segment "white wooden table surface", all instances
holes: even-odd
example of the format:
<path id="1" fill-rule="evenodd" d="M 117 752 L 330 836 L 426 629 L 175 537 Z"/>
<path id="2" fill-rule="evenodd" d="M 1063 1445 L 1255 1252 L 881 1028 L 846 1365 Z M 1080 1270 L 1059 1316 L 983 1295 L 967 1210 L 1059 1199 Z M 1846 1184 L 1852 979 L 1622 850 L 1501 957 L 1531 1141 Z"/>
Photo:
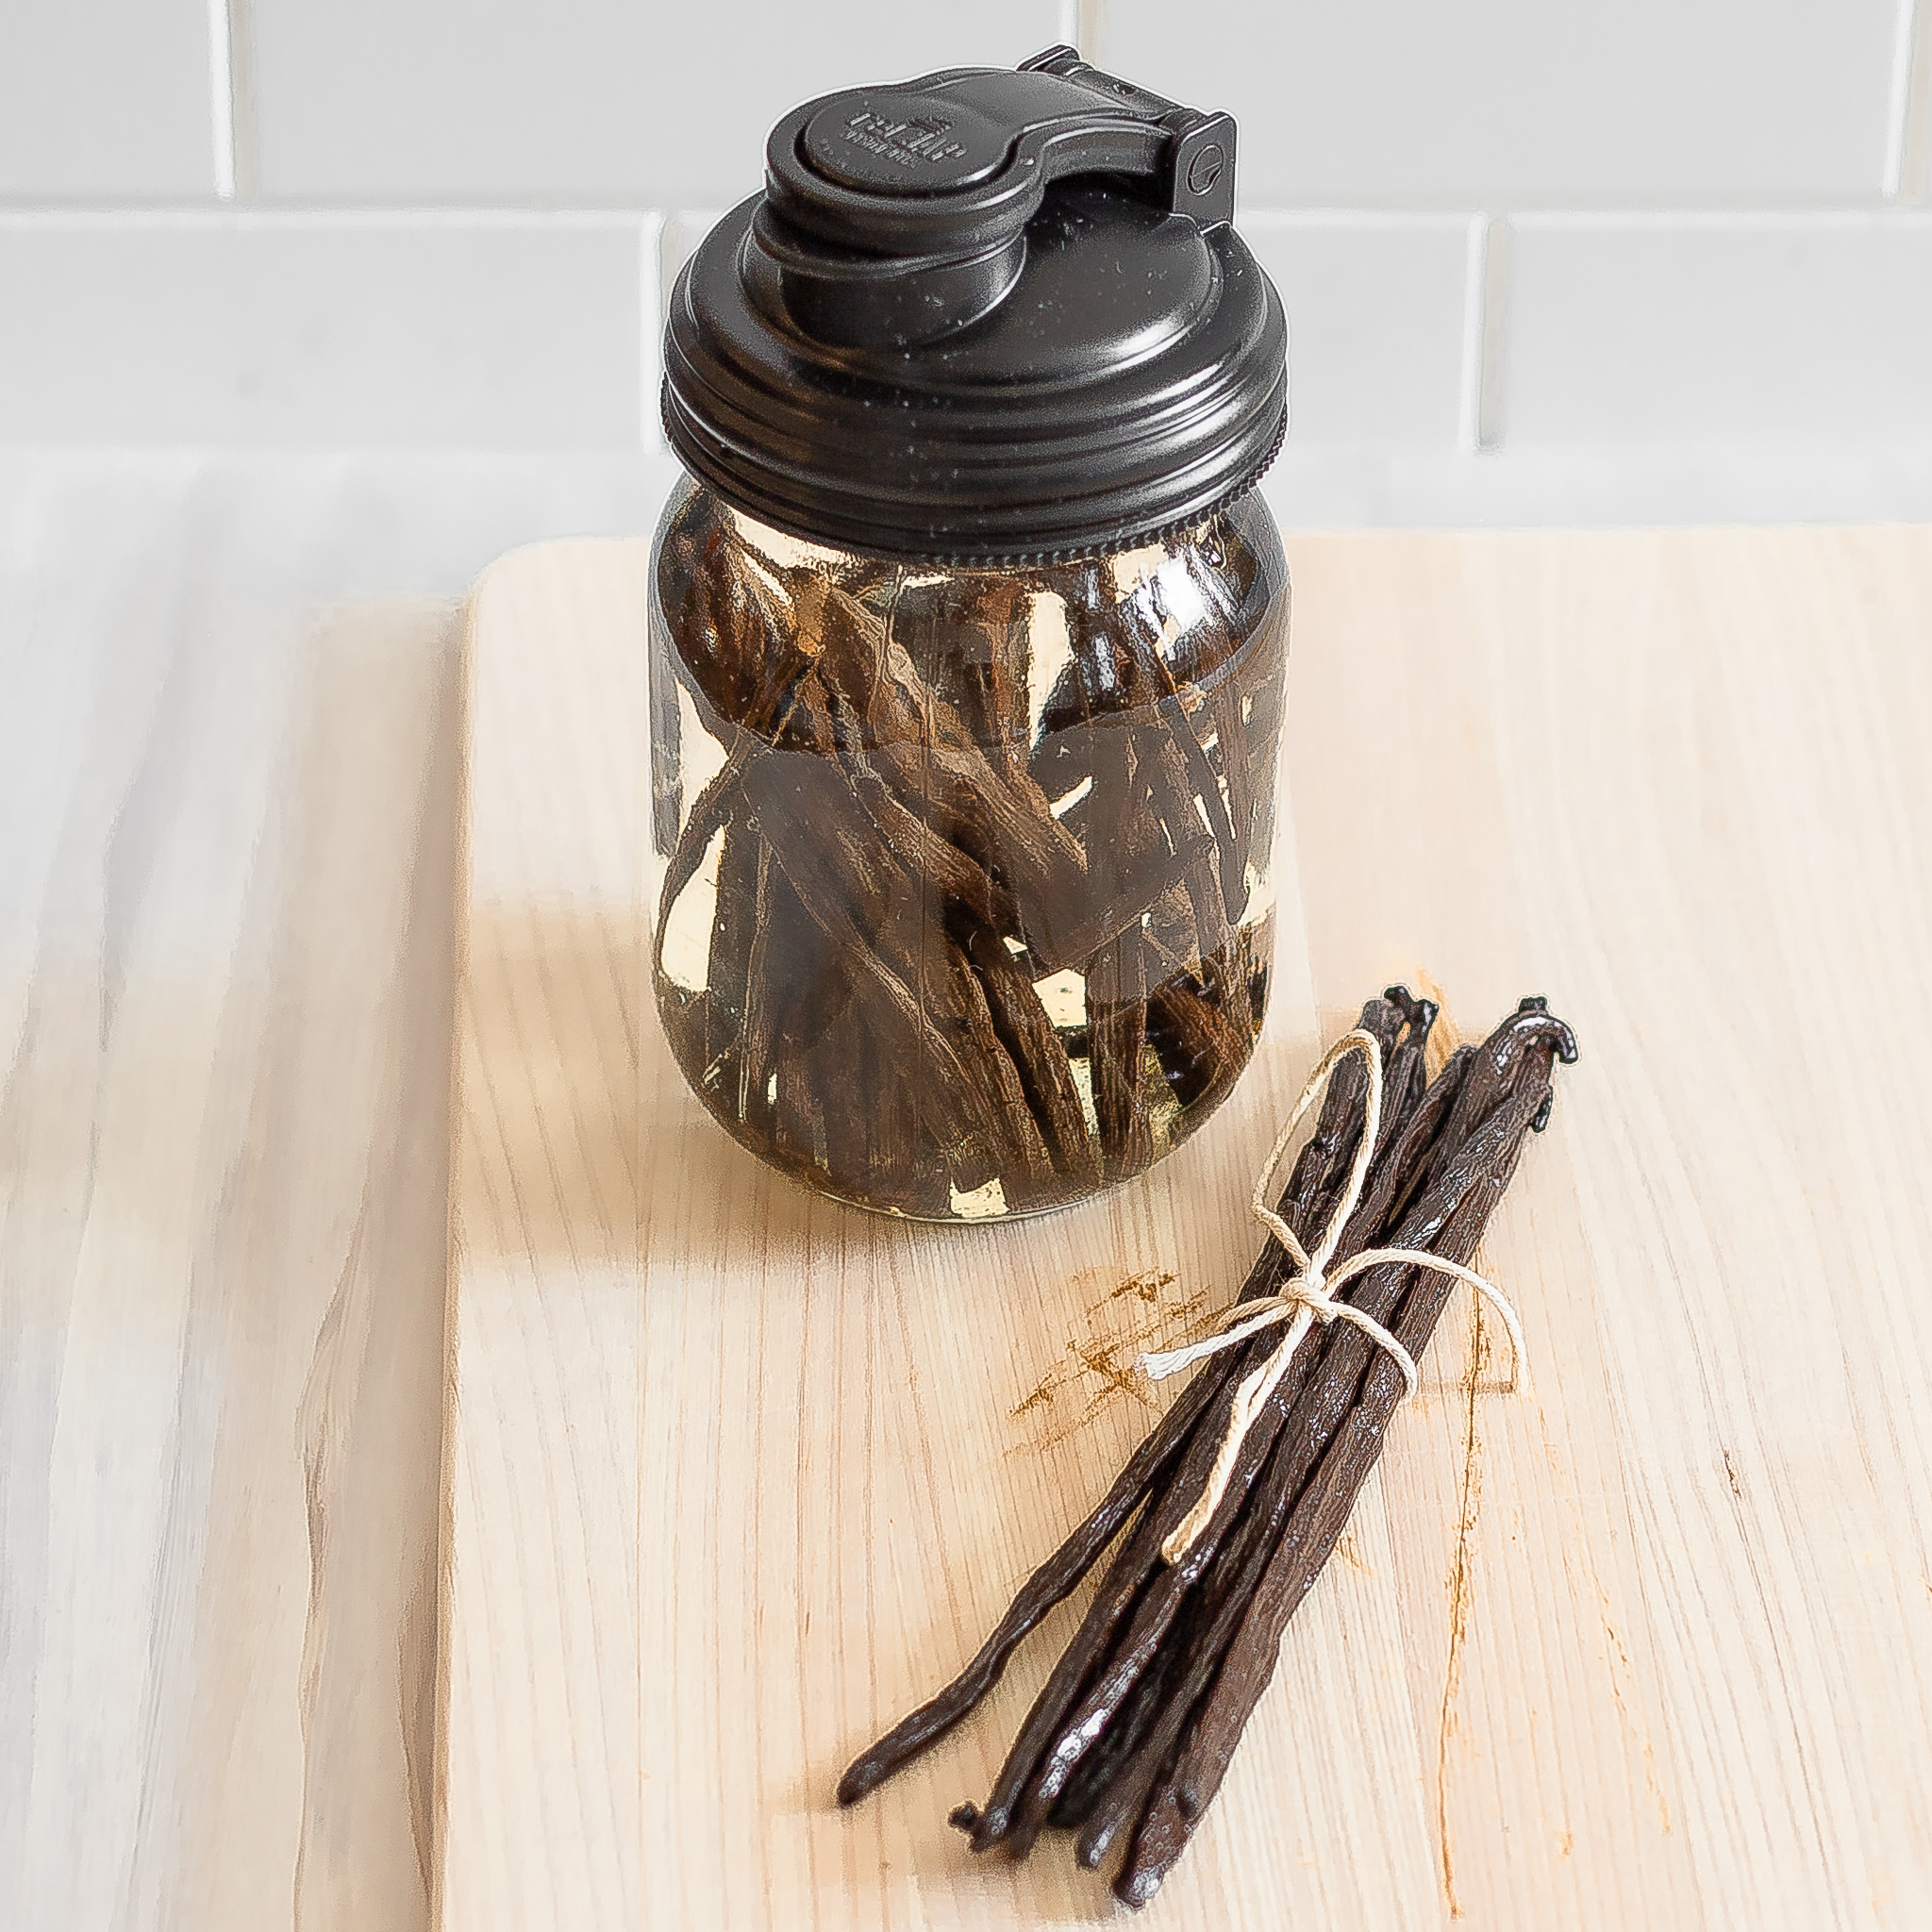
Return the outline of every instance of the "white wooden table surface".
<path id="1" fill-rule="evenodd" d="M 13 1932 L 303 1927 L 414 1932 L 429 1924 L 436 1817 L 437 1588 L 462 587 L 523 532 L 645 526 L 670 471 L 575 460 L 0 451 L 0 1926 Z"/>
<path id="2" fill-rule="evenodd" d="M 1105 1893 L 1049 1845 L 1022 1870 L 968 1863 L 941 1815 L 983 1784 L 1056 1633 L 1036 1640 L 990 1713 L 866 1807 L 832 1813 L 828 1786 L 852 1746 L 952 1667 L 1146 1424 L 1144 1408 L 1065 1364 L 1070 1338 L 1124 1350 L 1141 1316 L 1110 1291 L 1141 1269 L 1172 1272 L 1146 1321 L 1229 1286 L 1252 1247 L 1238 1208 L 1273 1110 L 1366 991 L 1426 971 L 1471 1031 L 1535 990 L 1576 1024 L 1584 1044 L 1489 1248 L 1530 1330 L 1528 1390 L 1472 1395 L 1469 1322 L 1448 1323 L 1339 1559 L 1290 1630 L 1276 1684 L 1211 1820 L 1147 1924 L 1917 1925 L 1932 1922 L 1932 1381 L 1925 1339 L 1932 1058 L 1917 994 L 1932 932 L 1932 534 L 1774 533 L 1292 540 L 1291 882 L 1273 1024 L 1242 1100 L 1148 1180 L 1081 1211 L 944 1245 L 806 1201 L 729 1146 L 676 1088 L 641 993 L 637 548 L 527 554 L 492 573 L 478 608 L 470 860 L 460 864 L 457 637 L 445 610 L 391 606 L 263 628 L 242 553 L 158 602 L 155 559 L 104 558 L 92 614 L 46 652 L 29 572 L 0 613 L 0 1924 L 35 1927 L 376 1925 L 471 1925 L 992 1924 L 1108 1916 Z M 467 874 L 458 1267 L 443 1324 L 453 904 Z"/>

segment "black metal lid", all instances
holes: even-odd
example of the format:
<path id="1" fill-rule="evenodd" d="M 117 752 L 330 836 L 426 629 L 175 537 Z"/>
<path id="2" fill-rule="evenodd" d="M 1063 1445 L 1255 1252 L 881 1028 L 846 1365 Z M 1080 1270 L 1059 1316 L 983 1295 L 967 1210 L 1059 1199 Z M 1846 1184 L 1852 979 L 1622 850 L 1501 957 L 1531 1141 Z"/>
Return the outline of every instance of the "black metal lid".
<path id="1" fill-rule="evenodd" d="M 1251 488 L 1279 448 L 1287 422 L 1287 324 L 1276 291 L 1233 229 L 1235 128 L 1229 117 L 1181 108 L 1104 75 L 1059 47 L 1013 71 L 968 69 L 824 96 L 781 119 L 767 143 L 767 187 L 715 225 L 677 279 L 665 333 L 663 414 L 673 446 L 689 468 L 732 504 L 777 528 L 879 555 L 985 561 L 1096 552 L 1197 518 Z"/>

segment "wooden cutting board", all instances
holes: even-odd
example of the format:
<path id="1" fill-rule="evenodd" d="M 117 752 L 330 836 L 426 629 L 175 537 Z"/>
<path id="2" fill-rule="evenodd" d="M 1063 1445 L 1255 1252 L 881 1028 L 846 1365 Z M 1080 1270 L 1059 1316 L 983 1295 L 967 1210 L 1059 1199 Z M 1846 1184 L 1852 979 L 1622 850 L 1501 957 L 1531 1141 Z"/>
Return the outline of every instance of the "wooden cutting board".
<path id="1" fill-rule="evenodd" d="M 1486 1248 L 1529 1334 L 1526 1384 L 1497 1390 L 1458 1306 L 1328 1572 L 1304 1607 L 1211 1819 L 1145 1920 L 1152 1926 L 1912 1926 L 1932 1923 L 1932 1374 L 1923 1323 L 1932 1254 L 1932 1053 L 1918 991 L 1932 943 L 1932 532 L 1304 537 L 1289 544 L 1295 589 L 1281 920 L 1271 1029 L 1237 1095 L 1191 1144 L 1146 1177 L 1084 1208 L 1013 1227 L 926 1230 L 814 1201 L 732 1145 L 681 1086 L 650 1008 L 646 947 L 644 545 L 546 545 L 506 559 L 473 601 L 446 1459 L 441 1923 L 454 1927 L 1001 1925 L 1116 1917 L 1105 1887 L 1049 1841 L 1024 1866 L 972 1861 L 944 1813 L 986 1787 L 1077 1607 L 1035 1637 L 983 1715 L 870 1802 L 841 1814 L 830 1791 L 850 1755 L 954 1670 L 1150 1424 L 1148 1394 L 1121 1373 L 1135 1352 L 1230 1294 L 1257 1244 L 1242 1203 L 1283 1109 L 1317 1052 L 1390 977 L 1428 978 L 1471 1034 L 1535 991 L 1575 1024 L 1583 1044 Z"/>

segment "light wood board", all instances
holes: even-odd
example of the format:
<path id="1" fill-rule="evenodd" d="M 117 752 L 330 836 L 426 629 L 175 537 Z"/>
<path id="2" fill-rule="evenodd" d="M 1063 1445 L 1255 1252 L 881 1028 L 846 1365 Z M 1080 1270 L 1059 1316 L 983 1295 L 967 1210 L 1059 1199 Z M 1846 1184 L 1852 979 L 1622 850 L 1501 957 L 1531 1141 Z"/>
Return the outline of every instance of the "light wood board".
<path id="1" fill-rule="evenodd" d="M 439 1486 L 459 634 L 456 606 L 346 608 L 293 623 L 201 520 L 148 547 L 114 502 L 84 520 L 85 559 L 61 555 L 58 504 L 0 603 L 0 1924 L 14 1932 L 109 1928 L 426 1928 L 431 1921 Z"/>
<path id="2" fill-rule="evenodd" d="M 1089 1206 L 1020 1226 L 935 1231 L 883 1223 L 808 1197 L 733 1146 L 681 1087 L 650 1008 L 645 945 L 643 545 L 546 546 L 497 565 L 473 603 L 466 940 L 459 1003 L 446 1553 L 444 1925 L 988 1926 L 1114 1917 L 1105 1888 L 1050 1841 L 1024 1866 L 971 1861 L 944 1812 L 986 1786 L 1076 1606 L 1032 1641 L 982 1716 L 868 1804 L 840 1814 L 829 1794 L 849 1755 L 959 1664 L 1026 1573 L 1090 1505 L 1151 1418 L 1116 1369 L 1238 1281 L 1257 1245 L 1241 1204 L 1282 1110 L 1317 1051 L 1388 978 L 1427 975 L 1472 1034 L 1536 991 L 1575 1025 L 1583 1045 L 1486 1249 L 1528 1329 L 1527 1385 L 1500 1393 L 1469 1314 L 1447 1320 L 1337 1557 L 1299 1616 L 1212 1818 L 1144 1921 L 1154 1926 L 1909 1926 L 1932 1923 L 1932 1379 L 1920 1323 L 1932 1248 L 1932 1055 L 1917 990 L 1932 943 L 1932 532 L 1310 537 L 1290 541 L 1294 591 L 1281 924 L 1270 1032 L 1234 1100 L 1154 1174 Z"/>

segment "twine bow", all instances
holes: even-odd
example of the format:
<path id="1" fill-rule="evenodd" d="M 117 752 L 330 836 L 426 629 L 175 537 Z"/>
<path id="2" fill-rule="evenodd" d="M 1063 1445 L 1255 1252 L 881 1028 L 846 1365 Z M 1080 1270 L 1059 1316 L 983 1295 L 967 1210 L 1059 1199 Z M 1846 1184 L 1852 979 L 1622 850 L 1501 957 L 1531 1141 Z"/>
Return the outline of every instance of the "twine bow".
<path id="1" fill-rule="evenodd" d="M 1525 1357 L 1519 1319 L 1501 1291 L 1478 1273 L 1457 1262 L 1419 1250 L 1396 1247 L 1366 1249 L 1330 1272 L 1328 1264 L 1360 1197 L 1379 1136 L 1383 1075 L 1377 1042 L 1358 1027 L 1342 1036 L 1316 1065 L 1257 1179 L 1250 1205 L 1252 1214 L 1280 1243 L 1295 1268 L 1275 1294 L 1235 1304 L 1224 1313 L 1219 1333 L 1174 1350 L 1143 1354 L 1139 1364 L 1151 1379 L 1161 1379 L 1209 1356 L 1233 1348 L 1271 1324 L 1289 1324 L 1278 1346 L 1239 1385 L 1222 1443 L 1200 1498 L 1160 1547 L 1163 1560 L 1179 1562 L 1209 1524 L 1231 1480 L 1243 1443 L 1311 1327 L 1338 1321 L 1348 1322 L 1393 1358 L 1412 1396 L 1420 1384 L 1416 1362 L 1391 1331 L 1357 1307 L 1335 1298 L 1335 1291 L 1357 1274 L 1386 1263 L 1404 1264 L 1449 1275 L 1478 1291 L 1495 1307 L 1508 1333 L 1512 1350 L 1512 1388 Z M 1270 1183 L 1302 1118 L 1325 1090 L 1338 1065 L 1352 1052 L 1362 1053 L 1367 1066 L 1367 1098 L 1363 1128 L 1345 1188 L 1312 1251 L 1306 1251 L 1291 1228 L 1266 1202 Z"/>

